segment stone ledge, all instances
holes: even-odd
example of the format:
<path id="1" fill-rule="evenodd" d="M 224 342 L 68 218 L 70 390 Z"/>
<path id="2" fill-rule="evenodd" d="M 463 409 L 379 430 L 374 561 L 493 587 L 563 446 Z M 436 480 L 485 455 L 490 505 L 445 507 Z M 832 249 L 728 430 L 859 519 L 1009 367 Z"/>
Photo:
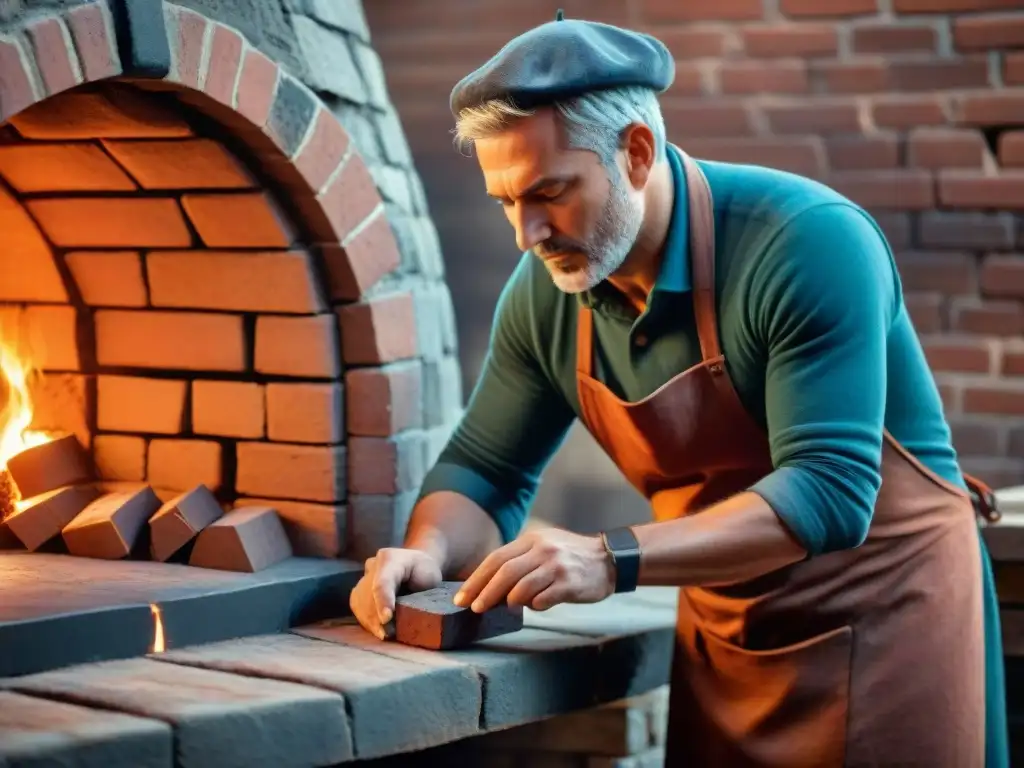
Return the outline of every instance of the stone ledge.
<path id="1" fill-rule="evenodd" d="M 154 734 L 163 722 L 171 725 L 177 747 L 174 761 L 146 763 L 187 768 L 238 766 L 309 766 L 403 753 L 565 713 L 653 690 L 669 680 L 676 590 L 646 588 L 633 595 L 617 595 L 595 606 L 561 606 L 543 614 L 527 611 L 525 629 L 457 651 L 435 652 L 376 640 L 346 619 L 304 626 L 285 633 L 194 646 L 140 659 L 89 664 L 4 681 L 0 686 L 40 701 L 59 701 L 98 711 L 114 711 L 151 721 Z M 41 760 L 60 754 L 87 755 L 91 729 L 69 732 L 57 746 L 30 717 L 0 714 L 0 733 L 16 732 L 21 751 Z M 78 766 L 117 765 L 114 747 L 122 742 L 108 730 L 102 762 L 83 760 Z M 6 757 L 6 738 L 0 746 L 0 765 Z M 124 749 L 139 749 L 126 737 Z"/>

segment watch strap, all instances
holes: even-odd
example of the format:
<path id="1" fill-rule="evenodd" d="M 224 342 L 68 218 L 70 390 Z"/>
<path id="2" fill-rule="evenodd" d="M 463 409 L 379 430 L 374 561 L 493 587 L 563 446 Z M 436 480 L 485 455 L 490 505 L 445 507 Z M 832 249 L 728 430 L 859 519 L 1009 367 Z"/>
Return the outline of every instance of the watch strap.
<path id="1" fill-rule="evenodd" d="M 638 585 L 641 555 L 641 549 L 637 538 L 631 527 L 626 526 L 605 531 L 601 534 L 604 545 L 612 560 L 615 571 L 615 593 L 635 591 Z"/>

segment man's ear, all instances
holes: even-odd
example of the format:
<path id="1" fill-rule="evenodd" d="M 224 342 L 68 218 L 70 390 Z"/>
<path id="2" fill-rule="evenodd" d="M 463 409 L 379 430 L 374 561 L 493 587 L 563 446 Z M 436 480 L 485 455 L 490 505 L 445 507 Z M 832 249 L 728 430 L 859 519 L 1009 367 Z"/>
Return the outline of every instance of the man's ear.
<path id="1" fill-rule="evenodd" d="M 625 155 L 625 165 L 626 177 L 635 189 L 640 190 L 644 188 L 650 176 L 657 159 L 655 137 L 650 127 L 642 123 L 632 123 L 624 129 L 621 135 L 621 146 Z"/>

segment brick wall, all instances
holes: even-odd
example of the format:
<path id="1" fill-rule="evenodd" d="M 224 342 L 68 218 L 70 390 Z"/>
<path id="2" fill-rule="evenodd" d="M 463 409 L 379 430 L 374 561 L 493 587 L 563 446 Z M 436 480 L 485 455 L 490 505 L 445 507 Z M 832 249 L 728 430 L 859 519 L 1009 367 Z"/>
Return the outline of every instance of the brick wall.
<path id="1" fill-rule="evenodd" d="M 679 75 L 663 101 L 670 139 L 697 157 L 770 165 L 821 179 L 875 212 L 897 252 L 907 301 L 941 387 L 965 467 L 998 486 L 1024 482 L 1024 110 L 1024 5 L 1016 0 L 564 0 L 565 14 L 632 26 L 659 35 L 675 53 Z M 452 84 L 516 33 L 553 17 L 555 3 L 538 0 L 495 0 L 491 3 L 412 1 L 368 4 L 368 18 L 386 67 L 391 93 L 407 125 L 453 273 L 472 272 L 475 283 L 460 274 L 452 285 L 459 306 L 467 383 L 473 380 L 487 341 L 484 332 L 499 288 L 518 256 L 500 212 L 483 203 L 477 168 L 452 150 L 447 99 Z"/>

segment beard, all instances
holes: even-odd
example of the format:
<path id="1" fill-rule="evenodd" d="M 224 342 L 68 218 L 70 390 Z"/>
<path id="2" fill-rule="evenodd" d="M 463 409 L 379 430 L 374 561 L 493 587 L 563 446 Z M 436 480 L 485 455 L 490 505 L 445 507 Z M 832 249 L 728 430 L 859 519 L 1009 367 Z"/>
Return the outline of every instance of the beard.
<path id="1" fill-rule="evenodd" d="M 638 237 L 642 217 L 639 205 L 631 199 L 626 189 L 625 182 L 616 168 L 611 175 L 611 189 L 593 235 L 587 243 L 556 235 L 546 240 L 533 250 L 542 258 L 556 287 L 569 295 L 591 290 L 621 267 Z"/>

